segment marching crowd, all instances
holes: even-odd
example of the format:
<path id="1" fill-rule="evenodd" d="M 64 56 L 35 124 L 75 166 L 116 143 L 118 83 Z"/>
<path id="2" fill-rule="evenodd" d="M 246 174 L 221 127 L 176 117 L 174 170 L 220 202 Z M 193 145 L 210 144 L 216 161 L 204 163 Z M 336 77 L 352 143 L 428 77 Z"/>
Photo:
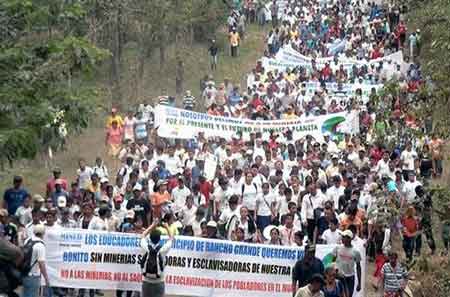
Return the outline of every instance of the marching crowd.
<path id="1" fill-rule="evenodd" d="M 10 189 L 5 191 L 0 217 L 1 250 L 7 249 L 5 240 L 22 247 L 29 241 L 38 242 L 32 260 L 33 264 L 23 283 L 25 297 L 36 296 L 42 274 L 47 287 L 51 287 L 45 267 L 45 250 L 42 239 L 46 229 L 76 228 L 136 233 L 150 236 L 155 246 L 161 235 L 182 235 L 263 244 L 305 247 L 305 256 L 293 269 L 293 296 L 350 297 L 361 288 L 361 253 L 355 246 L 365 246 L 370 262 L 375 262 L 375 275 L 386 297 L 400 297 L 407 283 L 407 273 L 392 245 L 394 238 L 401 238 L 406 261 L 413 261 L 415 256 L 423 252 L 422 241 L 424 236 L 432 254 L 436 252 L 432 223 L 432 198 L 426 187 L 430 180 L 442 174 L 443 142 L 427 122 L 419 122 L 414 114 L 423 103 L 414 96 L 425 80 L 414 57 L 420 49 L 420 31 L 408 34 L 403 18 L 403 8 L 390 1 L 384 5 L 359 1 L 276 0 L 266 3 L 273 26 L 267 37 L 265 58 L 275 58 L 280 49 L 287 46 L 313 59 L 310 65 L 302 65 L 292 69 L 266 68 L 260 60 L 249 75 L 245 89 L 227 79 L 221 84 L 208 75 L 201 83 L 201 107 L 189 90 L 181 101 L 183 109 L 206 110 L 208 114 L 257 120 L 298 119 L 346 111 L 359 114 L 359 133 L 326 132 L 319 140 L 309 136 L 297 140 L 289 129 L 268 134 L 236 132 L 231 139 L 205 136 L 202 132 L 194 139 L 185 140 L 160 138 L 153 124 L 153 108 L 148 104 L 128 111 L 123 116 L 115 107 L 107 119 L 105 140 L 109 156 L 121 162 L 117 172 L 111 172 L 100 156 L 92 163 L 80 158 L 75 180 L 69 181 L 58 167 L 46 183 L 46 193 L 30 193 L 23 187 L 27 177 L 16 176 Z M 239 31 L 236 27 L 246 16 L 255 19 L 259 14 L 253 11 L 259 1 L 247 0 L 229 18 L 231 54 L 237 54 Z M 314 255 L 316 244 L 334 244 L 335 265 L 327 268 Z M 344 96 L 337 90 L 328 88 L 328 83 L 351 84 L 353 92 Z M 399 87 L 398 95 L 377 91 L 374 85 L 390 83 Z M 399 50 L 409 53 L 404 62 L 379 59 Z M 449 251 L 450 222 L 443 221 L 444 253 Z M 368 62 L 346 67 L 338 62 L 344 56 Z M 164 296 L 162 287 L 147 287 L 143 296 Z M 164 94 L 158 98 L 158 104 L 175 106 L 175 98 Z M 68 291 L 60 287 L 46 290 L 48 295 L 65 295 Z M 369 93 L 362 93 L 361 85 L 374 86 Z M 306 86 L 311 81 L 318 84 L 311 92 Z M 320 58 L 335 57 L 332 62 L 321 63 Z M 103 292 L 89 289 L 90 297 Z M 343 45 L 330 50 L 330 43 Z M 213 46 L 209 51 L 217 54 L 217 47 Z M 77 296 L 83 296 L 85 291 L 80 289 Z"/>

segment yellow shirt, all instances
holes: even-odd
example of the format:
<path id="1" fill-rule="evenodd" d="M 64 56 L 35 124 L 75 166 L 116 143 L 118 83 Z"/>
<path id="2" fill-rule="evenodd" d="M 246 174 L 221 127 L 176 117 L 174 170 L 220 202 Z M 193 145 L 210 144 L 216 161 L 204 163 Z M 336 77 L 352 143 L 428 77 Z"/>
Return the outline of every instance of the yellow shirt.
<path id="1" fill-rule="evenodd" d="M 232 31 L 230 34 L 230 42 L 231 46 L 238 46 L 240 41 L 240 37 L 238 32 L 233 33 Z"/>
<path id="2" fill-rule="evenodd" d="M 122 127 L 124 124 L 124 122 L 121 116 L 116 114 L 115 116 L 111 116 L 111 114 L 107 119 L 107 128 L 111 127 L 113 121 L 117 121 L 119 127 Z"/>
<path id="3" fill-rule="evenodd" d="M 170 231 L 173 236 L 179 235 L 179 233 L 177 228 L 175 224 L 171 224 L 169 227 L 169 229 Z M 163 227 L 158 227 L 157 229 L 160 231 L 161 235 L 168 235 L 167 230 Z"/>

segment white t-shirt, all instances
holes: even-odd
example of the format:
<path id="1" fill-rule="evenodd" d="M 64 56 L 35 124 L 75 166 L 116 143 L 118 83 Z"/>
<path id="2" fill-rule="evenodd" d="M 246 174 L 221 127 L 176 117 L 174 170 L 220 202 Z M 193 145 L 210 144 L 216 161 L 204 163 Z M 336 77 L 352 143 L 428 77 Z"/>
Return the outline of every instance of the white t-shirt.
<path id="1" fill-rule="evenodd" d="M 32 208 L 30 207 L 27 208 L 23 206 L 20 206 L 16 211 L 15 216 L 19 218 L 19 223 L 20 221 L 21 225 L 25 226 L 28 224 L 32 221 L 32 216 L 31 214 Z"/>
<path id="2" fill-rule="evenodd" d="M 41 273 L 38 262 L 45 261 L 46 259 L 46 252 L 44 243 L 42 239 L 33 235 L 31 238 L 24 242 L 27 244 L 28 240 L 36 241 L 40 241 L 33 245 L 33 250 L 32 252 L 31 263 L 32 266 L 28 276 L 39 276 L 42 274 Z"/>
<path id="3" fill-rule="evenodd" d="M 322 239 L 327 243 L 325 244 L 340 244 L 341 242 L 341 236 L 339 233 L 338 229 L 337 228 L 334 232 L 330 230 L 332 229 L 328 229 L 324 231 L 322 235 Z"/>
<path id="4" fill-rule="evenodd" d="M 403 163 L 402 168 L 404 170 L 414 170 L 414 161 L 417 157 L 417 153 L 414 151 L 410 151 L 404 150 L 401 154 L 400 158 Z"/>
<path id="5" fill-rule="evenodd" d="M 412 182 L 408 181 L 404 183 L 403 192 L 404 190 L 406 201 L 410 204 L 414 202 L 415 200 L 416 194 L 415 190 L 417 186 L 421 186 L 421 183 L 416 180 Z"/>
<path id="6" fill-rule="evenodd" d="M 215 188 L 214 191 L 212 195 L 213 199 L 216 203 L 219 203 L 219 209 L 217 209 L 221 212 L 228 207 L 228 201 L 229 199 L 233 194 L 232 190 L 229 187 L 225 190 L 221 189 L 223 188 L 219 186 Z"/>
<path id="7" fill-rule="evenodd" d="M 264 193 L 259 193 L 257 196 L 257 200 L 258 208 L 257 215 L 260 216 L 270 216 L 272 215 L 271 208 L 270 208 L 275 201 L 276 203 L 276 198 L 274 194 L 270 192 L 266 195 L 262 194 Z"/>
<path id="8" fill-rule="evenodd" d="M 176 213 L 180 211 L 184 206 L 186 202 L 186 198 L 191 194 L 191 192 L 187 187 L 179 188 L 177 185 L 172 191 L 171 195 L 174 203 L 172 207 L 173 207 L 173 211 Z"/>
<path id="9" fill-rule="evenodd" d="M 345 188 L 342 186 L 336 187 L 334 184 L 333 186 L 326 190 L 326 199 L 327 201 L 331 201 L 334 203 L 334 207 L 337 209 L 339 204 L 338 203 L 339 199 L 344 193 Z"/>
<path id="10" fill-rule="evenodd" d="M 195 220 L 197 209 L 198 208 L 194 205 L 190 208 L 189 209 L 186 205 L 181 209 L 181 213 L 182 221 L 183 226 L 192 226 Z"/>
<path id="11" fill-rule="evenodd" d="M 77 172 L 78 179 L 79 185 L 81 189 L 87 189 L 91 181 L 91 175 L 94 173 L 92 168 L 87 166 L 86 166 L 84 170 L 78 169 Z"/>
<path id="12" fill-rule="evenodd" d="M 253 182 L 249 185 L 245 183 L 241 186 L 242 199 L 242 203 L 244 207 L 245 206 L 250 210 L 255 210 L 256 208 L 256 198 L 258 193 L 258 189 L 255 182 L 254 184 Z"/>

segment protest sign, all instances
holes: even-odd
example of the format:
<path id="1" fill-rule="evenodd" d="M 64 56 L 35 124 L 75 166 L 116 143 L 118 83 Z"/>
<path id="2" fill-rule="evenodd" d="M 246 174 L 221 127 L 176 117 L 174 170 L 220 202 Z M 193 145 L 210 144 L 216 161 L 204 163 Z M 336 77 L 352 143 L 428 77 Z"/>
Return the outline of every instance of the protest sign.
<path id="1" fill-rule="evenodd" d="M 166 295 L 234 297 L 238 295 L 242 297 L 260 297 L 268 296 L 292 297 L 292 271 L 296 261 L 304 257 L 304 248 L 270 245 L 255 244 L 181 236 L 177 236 L 166 259 L 167 265 L 164 271 L 165 275 Z M 139 291 L 141 287 L 142 277 L 139 263 L 142 258 L 139 235 L 133 234 L 77 229 L 61 229 L 48 232 L 46 239 L 47 267 L 52 286 L 59 287 L 113 290 L 117 289 Z M 333 245 L 317 245 L 316 256 L 323 261 L 325 266 L 331 265 Z M 365 255 L 362 253 L 362 274 L 365 275 Z M 364 297 L 364 286 L 358 295 Z M 364 248 L 358 247 L 362 252 Z"/>
<path id="2" fill-rule="evenodd" d="M 354 114 L 343 113 L 338 113 L 319 116 L 311 116 L 304 119 L 259 121 L 227 117 L 213 116 L 204 113 L 200 113 L 166 106 L 158 105 L 155 109 L 155 126 L 158 130 L 159 137 L 186 139 L 191 139 L 197 136 L 199 132 L 203 132 L 207 137 L 222 137 L 229 140 L 235 133 L 240 131 L 244 134 L 255 133 L 261 132 L 264 139 L 268 139 L 268 135 L 272 131 L 280 133 L 288 129 L 292 131 L 294 139 L 298 139 L 310 135 L 320 140 L 325 132 L 335 136 L 340 136 L 341 131 L 340 126 L 350 127 L 350 133 L 356 133 L 358 129 L 358 122 L 354 122 Z"/>
<path id="3" fill-rule="evenodd" d="M 286 45 L 280 49 L 274 58 L 270 58 L 264 57 L 261 59 L 262 65 L 266 70 L 272 70 L 277 69 L 280 71 L 284 71 L 288 68 L 292 69 L 296 67 L 303 67 L 308 70 L 312 69 L 312 64 L 313 58 L 308 57 L 301 54 L 294 49 L 293 49 L 291 45 Z M 324 67 L 326 63 L 330 63 L 330 65 L 334 70 L 342 66 L 347 71 L 351 71 L 353 66 L 359 67 L 365 65 L 369 66 L 376 65 L 381 62 L 386 63 L 390 61 L 393 69 L 395 64 L 401 65 L 402 73 L 405 69 L 402 50 L 381 58 L 369 60 L 361 60 L 351 59 L 341 55 L 337 58 L 331 57 L 318 58 L 314 60 L 319 69 Z"/>

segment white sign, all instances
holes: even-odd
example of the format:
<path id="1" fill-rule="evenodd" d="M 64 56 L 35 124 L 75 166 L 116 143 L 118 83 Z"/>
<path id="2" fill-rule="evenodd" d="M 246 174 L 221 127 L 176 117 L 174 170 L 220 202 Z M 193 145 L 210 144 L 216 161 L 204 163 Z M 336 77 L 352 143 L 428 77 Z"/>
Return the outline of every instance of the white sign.
<path id="1" fill-rule="evenodd" d="M 292 270 L 297 260 L 303 258 L 304 252 L 303 248 L 254 244 L 179 236 L 174 242 L 166 259 L 167 265 L 164 271 L 165 275 L 166 294 L 171 295 L 195 296 L 242 297 L 292 297 Z M 76 229 L 61 229 L 56 232 L 50 231 L 46 238 L 47 268 L 52 286 L 70 288 L 82 288 L 112 290 L 126 290 L 141 291 L 142 276 L 139 264 L 142 254 L 139 235 L 132 234 Z M 331 264 L 333 245 L 317 245 L 316 256 L 323 261 L 325 266 Z M 362 255 L 362 275 L 365 276 L 365 256 L 362 252 L 364 248 L 360 247 Z M 364 286 L 357 296 L 364 296 Z"/>
<path id="2" fill-rule="evenodd" d="M 344 131 L 339 130 L 341 126 L 350 127 L 350 131 L 345 131 L 345 133 L 357 133 L 359 128 L 358 123 L 354 121 L 355 114 L 351 114 L 342 112 L 320 116 L 311 116 L 303 119 L 259 121 L 227 117 L 213 116 L 204 113 L 200 113 L 166 106 L 158 105 L 155 109 L 155 126 L 160 137 L 186 139 L 192 139 L 202 132 L 208 137 L 221 137 L 229 139 L 238 132 L 245 134 L 254 133 L 262 133 L 264 139 L 268 139 L 268 135 L 273 131 L 280 133 L 286 130 L 291 130 L 293 133 L 293 138 L 298 139 L 310 135 L 317 139 L 322 139 L 323 133 L 328 133 L 332 136 L 337 136 Z"/>

